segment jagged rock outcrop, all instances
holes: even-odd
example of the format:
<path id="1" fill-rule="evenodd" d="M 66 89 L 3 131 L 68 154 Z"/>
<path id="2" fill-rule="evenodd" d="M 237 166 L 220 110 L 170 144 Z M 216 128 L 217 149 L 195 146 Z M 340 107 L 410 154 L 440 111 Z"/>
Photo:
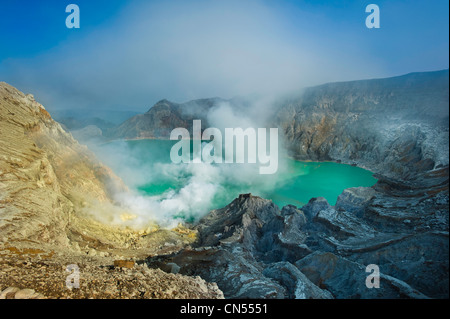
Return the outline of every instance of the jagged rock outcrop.
<path id="1" fill-rule="evenodd" d="M 198 275 L 208 281 L 216 282 L 227 298 L 287 298 L 291 297 L 306 298 L 332 298 L 331 294 L 318 288 L 297 270 L 293 270 L 288 261 L 278 264 L 271 264 L 267 269 L 268 255 L 272 260 L 290 260 L 294 261 L 309 253 L 307 247 L 295 242 L 298 237 L 288 238 L 284 241 L 279 238 L 287 234 L 295 234 L 301 236 L 299 228 L 303 226 L 292 221 L 305 221 L 304 214 L 290 206 L 281 212 L 277 206 L 270 201 L 244 193 L 223 209 L 213 211 L 202 219 L 196 228 L 199 233 L 198 248 L 185 249 L 178 253 L 165 256 L 150 257 L 146 260 L 150 267 L 160 268 L 169 263 L 173 263 L 177 265 L 181 274 L 192 275 Z"/>
<path id="2" fill-rule="evenodd" d="M 262 275 L 263 268 L 261 264 L 256 261 L 255 256 L 257 249 L 256 245 L 263 234 L 262 228 L 264 224 L 279 214 L 278 208 L 270 201 L 259 198 L 247 194 L 241 196 L 226 207 L 212 212 L 204 218 L 203 222 L 196 228 L 199 233 L 198 237 L 201 248 L 185 249 L 179 253 L 163 256 L 150 257 L 147 261 L 150 267 L 161 268 L 164 264 L 173 263 L 180 267 L 179 273 L 189 275 L 198 275 L 208 281 L 216 282 L 226 292 L 224 297 L 233 298 L 284 298 L 287 290 L 271 279 Z"/>
<path id="3" fill-rule="evenodd" d="M 447 168 L 422 175 L 415 194 L 411 193 L 400 195 L 391 183 L 391 194 L 382 180 L 375 187 L 347 189 L 341 195 L 335 206 L 331 206 L 322 198 L 315 198 L 299 209 L 289 204 L 281 210 L 270 201 L 249 194 L 241 195 L 225 208 L 213 211 L 202 219 L 196 227 L 199 233 L 196 248 L 185 249 L 177 253 L 148 258 L 147 263 L 152 267 L 172 270 L 167 264 L 176 265 L 179 273 L 200 276 L 206 280 L 216 282 L 227 298 L 448 298 L 449 241 L 448 234 L 448 181 Z M 380 288 L 367 288 L 366 283 L 366 266 L 376 264 L 380 270 Z M 420 202 L 420 208 L 412 211 L 395 205 L 407 201 Z M 374 217 L 371 211 L 376 208 L 390 211 L 389 215 Z M 420 199 L 417 193 L 423 194 Z"/>
<path id="4" fill-rule="evenodd" d="M 265 276 L 273 279 L 279 282 L 282 286 L 286 287 L 288 293 L 287 298 L 294 299 L 333 299 L 333 295 L 326 290 L 320 288 L 309 280 L 296 266 L 288 262 L 277 262 L 264 269 L 263 274 Z"/>
<path id="5" fill-rule="evenodd" d="M 400 280 L 381 274 L 380 279 L 380 288 L 368 288 L 366 285 L 366 279 L 368 274 L 365 267 L 361 263 L 354 262 L 329 252 L 314 252 L 296 263 L 297 268 L 317 285 L 331 292 L 337 298 L 354 298 L 375 299 L 380 298 L 384 299 L 415 298 L 424 299 L 429 298 Z"/>

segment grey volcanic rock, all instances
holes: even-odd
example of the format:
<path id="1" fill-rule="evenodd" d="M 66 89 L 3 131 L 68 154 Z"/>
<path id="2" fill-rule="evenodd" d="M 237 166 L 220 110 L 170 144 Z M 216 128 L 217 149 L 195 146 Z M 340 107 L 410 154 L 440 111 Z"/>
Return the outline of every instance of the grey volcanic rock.
<path id="1" fill-rule="evenodd" d="M 439 298 L 448 298 L 448 293 L 449 279 L 444 274 L 449 272 L 448 258 L 449 244 L 448 232 L 428 232 L 407 236 L 384 246 L 373 247 L 372 249 L 361 250 L 352 252 L 347 258 L 365 264 L 373 263 L 379 266 L 382 273 L 386 274 L 408 283 L 430 297 Z"/>
<path id="2" fill-rule="evenodd" d="M 448 208 L 449 170 L 449 166 L 420 174 L 406 183 L 389 179 L 381 178 L 373 188 L 377 191 L 375 196 L 368 206 L 363 215 L 365 219 L 387 231 L 397 232 L 401 229 L 408 229 L 408 231 L 423 231 L 436 230 L 448 232 L 449 220 Z"/>
<path id="3" fill-rule="evenodd" d="M 180 267 L 180 273 L 188 275 L 198 275 L 206 280 L 216 282 L 227 298 L 415 298 L 448 298 L 448 246 L 448 167 L 419 175 L 408 184 L 381 179 L 374 187 L 347 189 L 340 195 L 336 205 L 331 207 L 324 198 L 315 198 L 301 208 L 289 205 L 281 210 L 270 201 L 249 194 L 241 195 L 225 208 L 213 211 L 202 219 L 196 227 L 199 234 L 195 249 L 186 249 L 170 256 L 149 258 L 147 262 L 151 267 L 165 269 L 169 263 L 176 263 Z M 365 267 L 370 264 L 376 264 L 381 270 L 380 288 L 367 288 L 365 281 L 368 275 Z M 374 209 L 385 214 L 374 214 Z"/>
<path id="4" fill-rule="evenodd" d="M 335 206 L 331 206 L 324 198 L 315 198 L 301 208 L 289 205 L 280 210 L 270 201 L 249 194 L 241 195 L 225 208 L 213 211 L 202 219 L 196 227 L 200 235 L 196 249 L 183 251 L 164 260 L 152 258 L 148 260 L 149 265 L 157 268 L 171 262 L 181 266 L 180 273 L 200 276 L 206 280 L 216 282 L 227 298 L 251 297 L 264 298 L 329 298 L 448 298 L 449 241 L 448 236 L 448 166 L 418 175 L 407 183 L 383 178 L 372 188 L 355 188 L 344 190 Z M 367 277 L 366 268 L 368 264 L 375 264 L 381 269 L 380 288 L 368 288 L 365 283 Z"/>
<path id="5" fill-rule="evenodd" d="M 305 226 L 307 222 L 306 218 L 302 211 L 296 208 L 292 205 L 286 205 L 281 212 L 281 217 L 278 216 L 264 226 L 263 229 L 264 234 L 259 241 L 257 246 L 259 249 L 259 258 L 265 262 L 271 262 L 275 260 L 294 262 L 312 252 L 305 242 L 308 237 Z"/>
<path id="6" fill-rule="evenodd" d="M 357 187 L 353 188 L 345 189 L 338 197 L 335 205 L 338 209 L 345 210 L 353 214 L 358 215 L 363 212 L 368 205 L 370 201 L 374 196 L 376 192 L 373 188 L 363 187 Z"/>
<path id="7" fill-rule="evenodd" d="M 365 223 L 362 223 L 360 219 L 349 213 L 345 211 L 339 211 L 334 208 L 330 208 L 325 210 L 321 210 L 315 217 L 315 221 L 324 225 L 333 231 L 334 234 L 339 238 L 344 238 L 360 236 L 361 237 L 373 237 L 375 233 L 374 229 Z"/>
<path id="8" fill-rule="evenodd" d="M 289 299 L 333 299 L 333 295 L 326 290 L 322 290 L 314 284 L 296 267 L 290 263 L 286 262 L 279 262 L 270 265 L 270 266 L 264 269 L 263 274 L 267 277 L 275 279 L 288 289 Z"/>
<path id="9" fill-rule="evenodd" d="M 238 244 L 251 253 L 257 258 L 263 260 L 281 260 L 294 261 L 312 252 L 304 243 L 307 235 L 301 228 L 306 222 L 306 218 L 302 212 L 292 206 L 286 206 L 281 213 L 279 209 L 272 201 L 248 194 L 242 194 L 225 208 L 213 211 L 202 219 L 196 228 L 199 233 L 199 245 L 204 246 L 230 246 Z"/>
<path id="10" fill-rule="evenodd" d="M 263 265 L 259 263 L 253 258 L 252 254 L 244 249 L 239 244 L 225 247 L 207 247 L 196 249 L 186 249 L 174 255 L 151 257 L 146 260 L 150 267 L 165 269 L 166 265 L 172 263 L 176 263 L 180 268 L 179 273 L 190 276 L 199 276 L 205 280 L 216 283 L 226 298 L 250 298 L 281 299 L 286 298 L 287 294 L 286 288 L 281 285 L 276 281 L 262 275 L 263 269 Z"/>
<path id="11" fill-rule="evenodd" d="M 292 205 L 288 205 L 282 208 L 281 214 L 284 219 L 283 224 L 283 228 L 281 232 L 277 234 L 278 239 L 283 243 L 289 245 L 303 244 L 307 236 L 303 230 L 301 229 L 306 225 L 307 221 L 303 212 Z"/>
<path id="12" fill-rule="evenodd" d="M 327 200 L 325 198 L 321 197 L 316 197 L 318 198 L 312 198 L 306 205 L 301 208 L 304 213 L 308 218 L 308 220 L 312 220 L 317 214 L 319 211 L 327 209 L 331 207 Z"/>
<path id="13" fill-rule="evenodd" d="M 246 249 L 252 250 L 255 246 L 259 238 L 264 234 L 263 226 L 275 217 L 280 216 L 279 208 L 272 202 L 249 194 L 244 194 L 222 209 L 212 211 L 200 221 L 196 228 L 199 232 L 199 244 L 205 246 L 214 246 L 218 244 L 231 244 L 235 242 L 241 242 Z"/>
<path id="14" fill-rule="evenodd" d="M 346 82 L 332 83 L 306 89 L 300 97 L 284 103 L 277 115 L 276 125 L 284 132 L 287 146 L 295 158 L 302 160 L 332 160 L 369 167 L 372 171 L 396 178 L 407 179 L 417 173 L 432 169 L 441 165 L 448 165 L 448 155 L 449 133 L 448 128 L 449 74 L 446 70 L 437 72 L 415 73 L 393 78 Z"/>
<path id="15" fill-rule="evenodd" d="M 164 269 L 168 263 L 176 263 L 180 268 L 180 273 L 187 275 L 198 275 L 210 282 L 216 282 L 227 298 L 285 298 L 294 296 L 278 277 L 273 279 L 273 271 L 268 277 L 263 274 L 265 266 L 264 260 L 283 260 L 288 259 L 294 261 L 312 252 L 306 246 L 296 242 L 306 235 L 301 232 L 302 223 L 305 224 L 306 219 L 302 212 L 291 206 L 287 207 L 281 213 L 277 206 L 268 200 L 248 194 L 243 194 L 223 209 L 213 211 L 202 219 L 196 228 L 199 232 L 198 249 L 186 249 L 176 254 L 163 257 L 159 256 L 147 259 L 148 266 Z M 321 292 L 307 281 L 299 285 L 299 293 L 309 297 L 314 296 L 328 297 L 327 292 Z M 294 272 L 296 282 L 305 278 Z"/>
<path id="16" fill-rule="evenodd" d="M 359 298 L 368 299 L 381 298 L 385 299 L 402 298 L 427 298 L 427 297 L 400 280 L 384 275 L 380 276 L 380 288 L 367 288 L 366 283 L 366 278 L 368 274 L 365 267 L 360 264 L 346 259 L 329 252 L 315 252 L 296 263 L 296 266 L 315 284 L 330 291 L 336 298 Z"/>

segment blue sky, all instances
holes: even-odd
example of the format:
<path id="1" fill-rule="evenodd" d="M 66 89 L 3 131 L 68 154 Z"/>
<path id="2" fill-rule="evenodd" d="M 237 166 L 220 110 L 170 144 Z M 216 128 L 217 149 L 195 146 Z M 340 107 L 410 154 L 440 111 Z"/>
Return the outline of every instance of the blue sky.
<path id="1" fill-rule="evenodd" d="M 23 58 L 32 57 L 58 46 L 61 42 L 73 40 L 86 35 L 102 25 L 106 24 L 110 21 L 126 6 L 127 2 L 123 0 L 98 0 L 94 1 L 84 0 L 73 1 L 43 0 L 38 1 L 32 0 L 16 0 L 14 1 L 2 1 L 0 12 L 0 35 L 3 42 L 0 53 L 0 61 L 9 58 Z M 68 29 L 65 26 L 65 20 L 67 15 L 65 11 L 66 6 L 71 3 L 75 3 L 82 8 L 82 19 L 83 27 L 78 30 Z"/>
<path id="2" fill-rule="evenodd" d="M 326 82 L 392 76 L 412 72 L 448 69 L 449 51 L 448 47 L 449 3 L 444 0 L 422 1 L 270 1 L 266 0 L 230 1 L 90 1 L 86 0 L 32 1 L 2 1 L 0 8 L 0 80 L 11 84 L 23 91 L 33 93 L 39 101 L 51 109 L 72 108 L 127 109 L 144 111 L 157 101 L 164 98 L 178 102 L 204 97 L 217 96 L 228 98 L 238 95 L 261 93 L 279 94 Z M 367 29 L 365 25 L 365 6 L 374 2 L 380 7 L 381 29 Z M 66 29 L 65 6 L 74 2 L 80 7 L 81 29 Z"/>

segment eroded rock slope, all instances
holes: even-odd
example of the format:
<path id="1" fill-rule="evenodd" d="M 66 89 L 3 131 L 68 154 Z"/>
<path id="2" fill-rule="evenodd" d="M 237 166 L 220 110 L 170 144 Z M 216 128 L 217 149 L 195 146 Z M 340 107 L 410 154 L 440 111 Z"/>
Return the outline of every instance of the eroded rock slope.
<path id="1" fill-rule="evenodd" d="M 223 294 L 214 284 L 210 284 L 199 278 L 190 278 L 180 275 L 171 275 L 139 265 L 125 271 L 113 265 L 116 260 L 136 260 L 152 254 L 175 251 L 195 239 L 195 233 L 182 227 L 172 230 L 159 229 L 155 224 L 141 230 L 115 226 L 99 219 L 99 215 L 109 210 L 109 217 L 128 213 L 114 199 L 116 193 L 127 191 L 120 179 L 112 173 L 110 169 L 99 162 L 86 146 L 81 145 L 54 120 L 41 104 L 35 101 L 32 95 L 26 95 L 5 83 L 0 83 L 0 298 L 222 298 Z M 80 269 L 80 289 L 68 289 L 66 279 L 69 274 L 66 270 L 67 266 L 74 264 Z"/>

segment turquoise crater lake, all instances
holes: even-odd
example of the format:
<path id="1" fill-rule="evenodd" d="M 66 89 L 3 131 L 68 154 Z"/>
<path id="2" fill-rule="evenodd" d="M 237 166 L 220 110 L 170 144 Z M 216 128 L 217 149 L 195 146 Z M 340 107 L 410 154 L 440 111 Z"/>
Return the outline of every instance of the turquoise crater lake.
<path id="1" fill-rule="evenodd" d="M 241 193 L 249 193 L 271 200 L 280 207 L 290 204 L 297 206 L 303 206 L 313 197 L 325 197 L 331 205 L 335 204 L 337 198 L 345 188 L 364 186 L 369 187 L 375 184 L 377 180 L 373 177 L 371 172 L 361 168 L 349 165 L 330 162 L 301 162 L 280 155 L 278 172 L 272 175 L 261 175 L 257 172 L 260 164 L 173 164 L 170 159 L 170 148 L 177 141 L 145 140 L 115 141 L 96 147 L 96 152 L 104 162 L 112 168 L 125 182 L 128 186 L 143 195 L 164 204 L 161 209 L 170 210 L 173 216 L 189 220 L 194 220 L 212 210 L 224 207 Z"/>

